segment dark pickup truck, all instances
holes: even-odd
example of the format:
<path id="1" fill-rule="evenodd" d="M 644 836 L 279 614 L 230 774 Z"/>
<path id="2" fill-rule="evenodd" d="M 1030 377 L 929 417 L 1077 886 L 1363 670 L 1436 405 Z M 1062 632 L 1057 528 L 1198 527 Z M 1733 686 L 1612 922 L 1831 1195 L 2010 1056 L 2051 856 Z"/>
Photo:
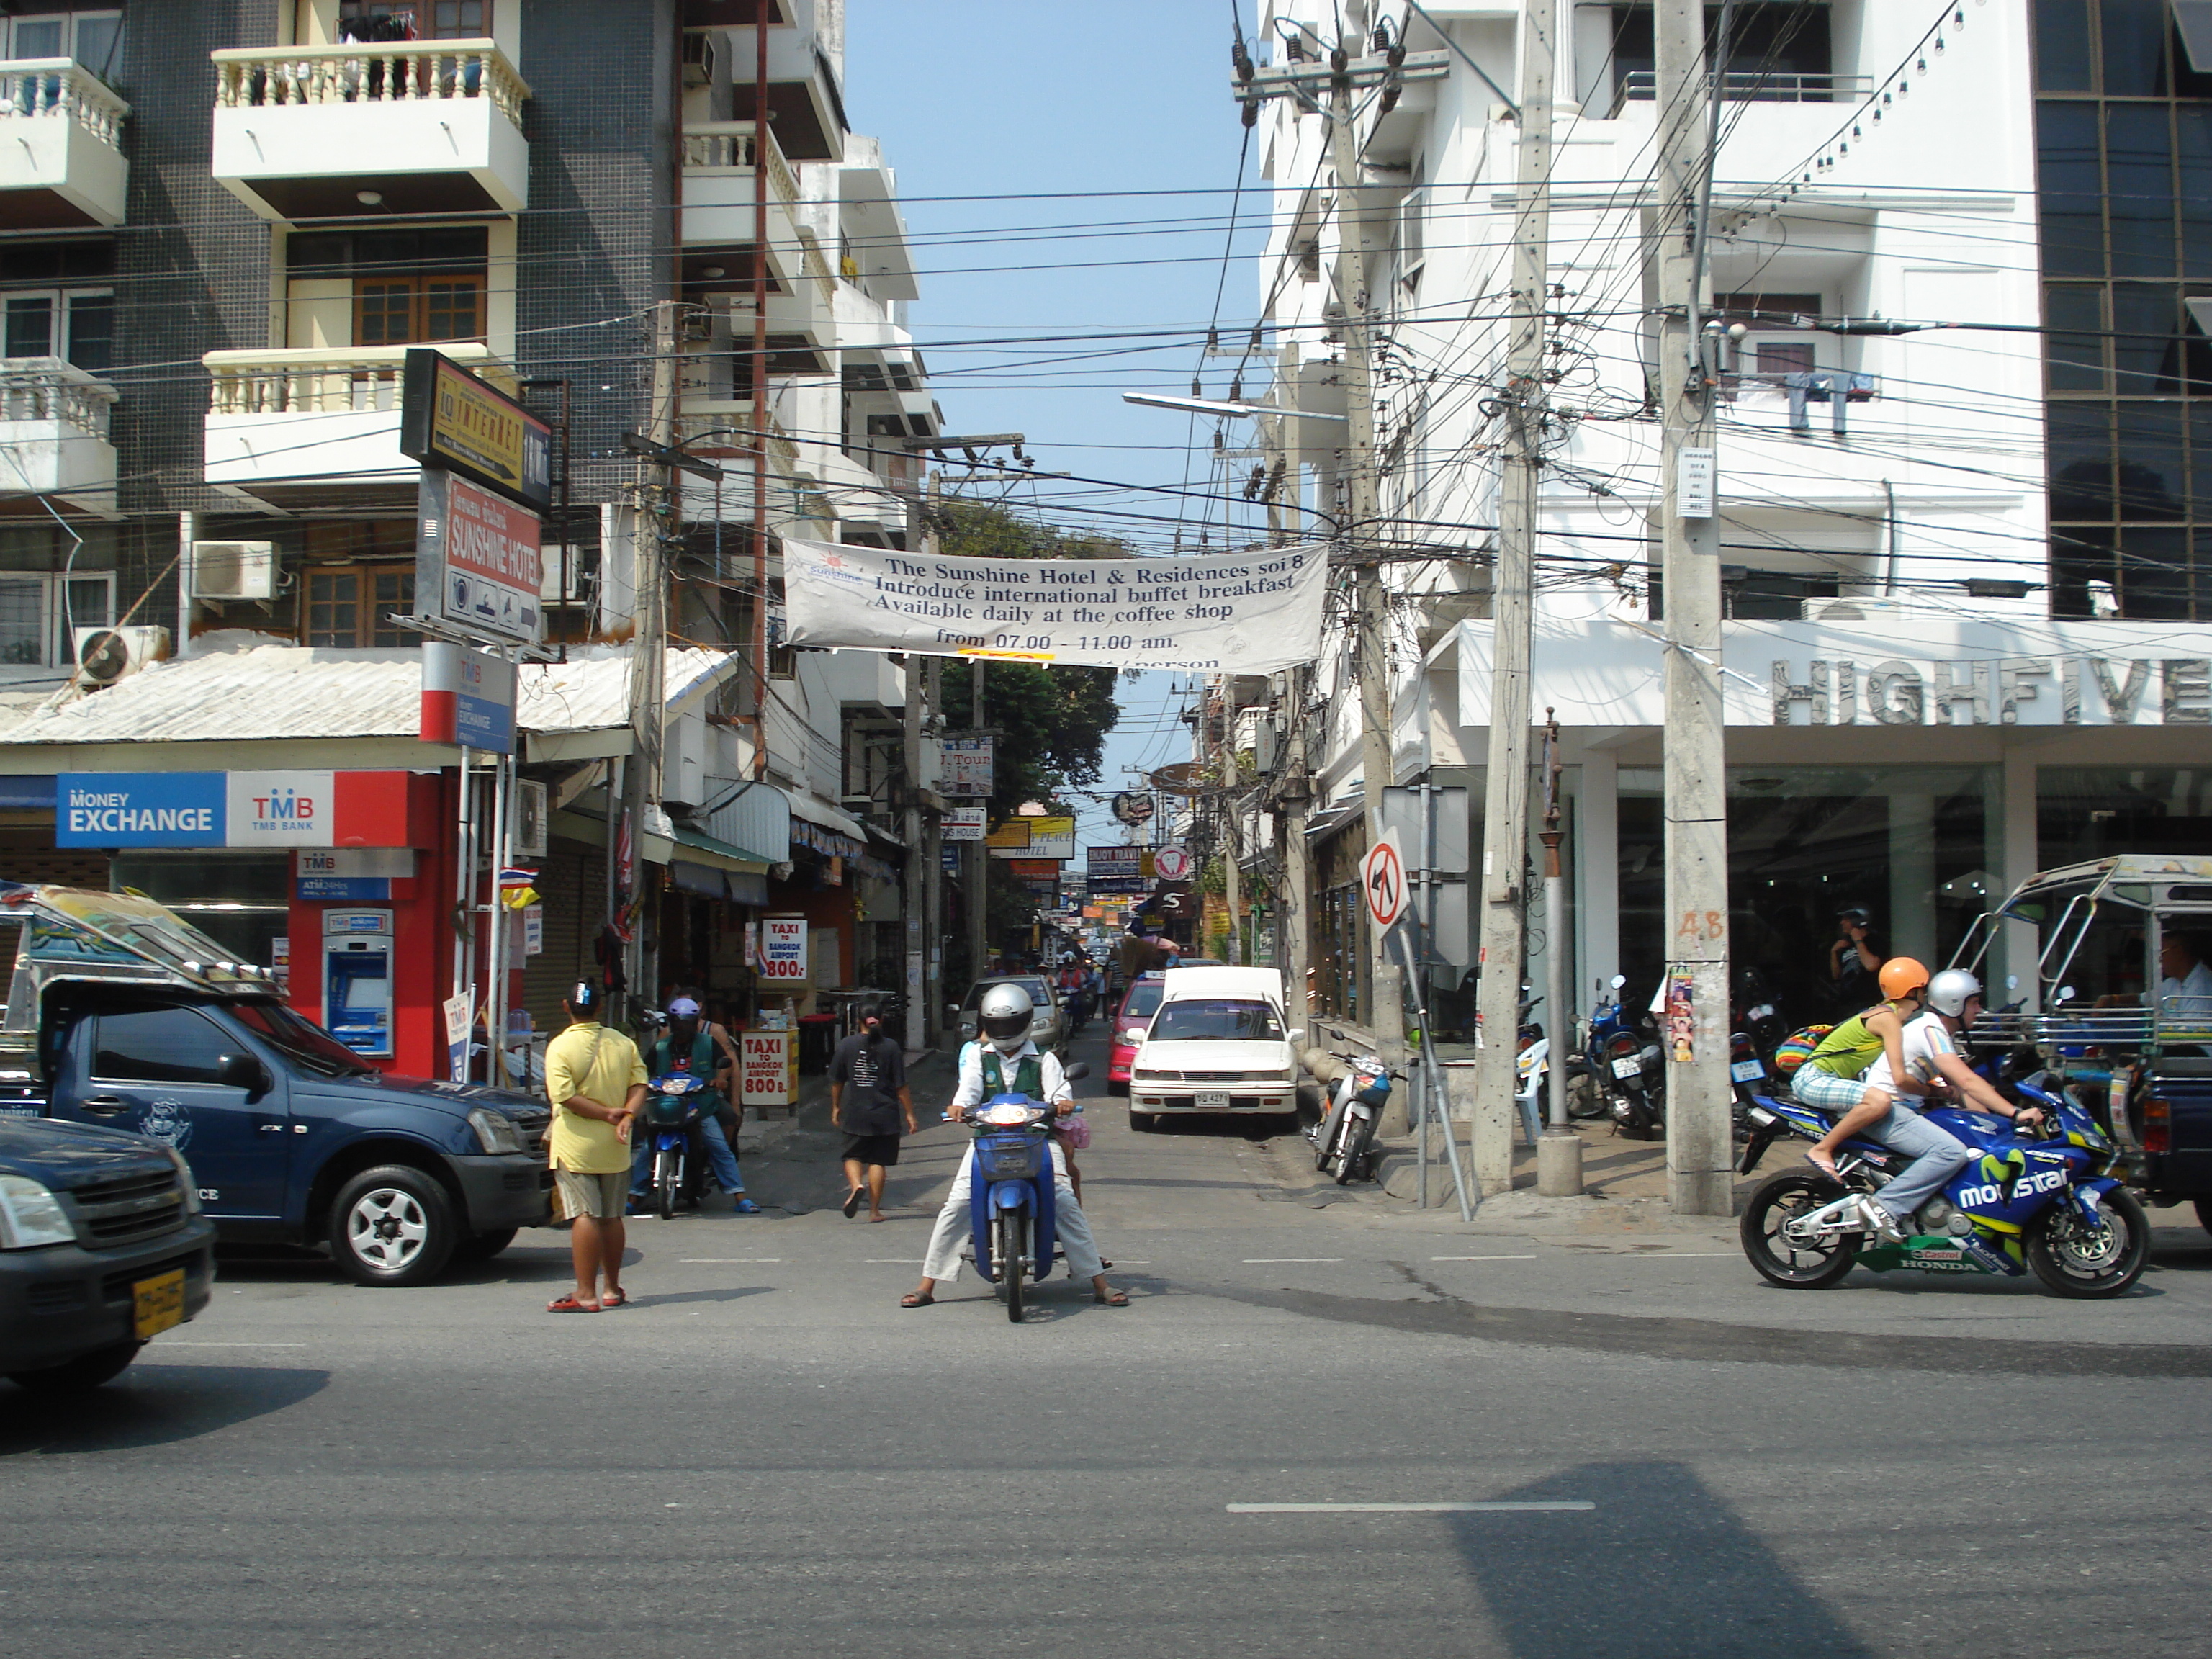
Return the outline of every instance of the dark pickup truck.
<path id="1" fill-rule="evenodd" d="M 483 1261 L 507 1246 L 520 1228 L 548 1220 L 550 1178 L 542 1148 L 550 1115 L 545 1104 L 516 1093 L 382 1074 L 284 1003 L 262 969 L 223 959 L 221 947 L 155 902 L 134 895 L 0 884 L 0 965 L 15 964 L 0 1028 L 0 1110 L 130 1131 L 173 1148 L 189 1164 L 198 1201 L 222 1241 L 325 1245 L 343 1269 L 364 1285 L 411 1285 L 432 1279 L 453 1261 Z"/>
<path id="2" fill-rule="evenodd" d="M 35 1392 L 60 1393 L 95 1387 L 123 1371 L 149 1338 L 197 1316 L 209 1303 L 215 1227 L 201 1214 L 185 1161 L 160 1143 L 111 1130 L 12 1117 L 0 1120 L 0 1372 Z"/>

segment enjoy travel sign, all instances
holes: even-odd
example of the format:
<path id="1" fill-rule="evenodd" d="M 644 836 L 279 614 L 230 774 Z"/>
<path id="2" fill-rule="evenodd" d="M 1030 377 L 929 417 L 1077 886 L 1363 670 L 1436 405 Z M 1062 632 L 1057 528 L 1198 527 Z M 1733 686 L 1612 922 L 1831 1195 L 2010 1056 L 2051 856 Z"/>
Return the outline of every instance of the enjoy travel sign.
<path id="1" fill-rule="evenodd" d="M 1076 560 L 969 559 L 787 538 L 783 544 L 790 641 L 798 645 L 1136 669 L 1262 673 L 1310 661 L 1318 655 L 1328 562 L 1326 547 L 1304 545 L 1185 557 Z"/>

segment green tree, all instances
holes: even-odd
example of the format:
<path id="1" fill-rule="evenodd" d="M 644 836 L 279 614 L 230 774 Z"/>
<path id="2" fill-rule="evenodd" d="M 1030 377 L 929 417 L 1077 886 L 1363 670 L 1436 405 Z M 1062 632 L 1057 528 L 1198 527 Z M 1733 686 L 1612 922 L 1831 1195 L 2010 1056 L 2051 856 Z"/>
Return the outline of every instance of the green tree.
<path id="1" fill-rule="evenodd" d="M 1113 668 L 991 662 L 986 665 L 985 724 L 1000 732 L 995 745 L 995 789 L 989 804 L 994 817 L 1007 816 L 1026 801 L 1052 801 L 1061 789 L 1094 785 L 1102 775 L 1104 739 L 1118 720 Z M 956 499 L 939 503 L 938 526 L 943 553 L 965 558 L 1105 558 L 1130 556 L 1127 545 L 1109 538 L 1036 524 L 995 506 Z M 946 701 L 956 714 L 965 714 L 962 690 L 955 681 L 946 685 Z"/>

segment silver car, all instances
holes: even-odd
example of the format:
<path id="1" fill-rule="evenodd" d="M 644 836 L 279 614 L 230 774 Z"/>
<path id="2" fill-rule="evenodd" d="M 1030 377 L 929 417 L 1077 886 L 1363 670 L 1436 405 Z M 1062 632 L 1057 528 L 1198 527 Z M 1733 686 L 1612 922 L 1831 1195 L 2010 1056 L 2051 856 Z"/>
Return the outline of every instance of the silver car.
<path id="1" fill-rule="evenodd" d="M 975 1040 L 978 1032 L 977 1010 L 985 991 L 1001 983 L 1017 984 L 1030 996 L 1035 1010 L 1030 1036 L 1040 1053 L 1053 1051 L 1061 1045 L 1066 1020 L 1061 1006 L 1048 981 L 1039 975 L 1011 975 L 988 977 L 975 981 L 957 1012 L 959 1034 L 963 1042 Z"/>

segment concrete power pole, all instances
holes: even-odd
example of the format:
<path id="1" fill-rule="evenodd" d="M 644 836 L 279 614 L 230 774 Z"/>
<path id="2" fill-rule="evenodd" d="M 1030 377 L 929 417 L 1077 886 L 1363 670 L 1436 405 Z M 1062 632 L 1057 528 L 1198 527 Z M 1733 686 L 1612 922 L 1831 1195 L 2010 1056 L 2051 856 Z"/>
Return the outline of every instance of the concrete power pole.
<path id="1" fill-rule="evenodd" d="M 988 971 L 988 901 L 989 850 L 986 841 L 967 842 L 965 850 L 971 979 L 982 977 Z M 970 729 L 980 732 L 986 728 L 986 664 L 979 658 L 970 665 L 971 718 Z M 984 805 L 986 834 L 989 828 L 988 800 Z"/>
<path id="2" fill-rule="evenodd" d="M 629 693 L 633 747 L 626 774 L 636 908 L 629 969 L 631 1006 L 652 1006 L 657 997 L 657 907 L 645 896 L 647 881 L 643 852 L 648 809 L 658 805 L 662 793 L 665 711 L 666 581 L 663 538 L 674 533 L 679 498 L 674 466 L 663 462 L 661 483 L 653 508 L 637 514 L 633 536 L 635 576 L 635 612 Z M 677 322 L 681 302 L 665 300 L 656 307 L 649 435 L 665 454 L 675 438 Z"/>
<path id="3" fill-rule="evenodd" d="M 1384 792 L 1394 781 L 1391 754 L 1392 697 L 1389 668 L 1388 609 L 1373 541 L 1380 504 L 1376 457 L 1372 366 L 1368 327 L 1373 228 L 1360 198 L 1361 165 L 1352 82 L 1338 62 L 1346 56 L 1340 47 L 1331 58 L 1339 71 L 1333 80 L 1329 105 L 1339 239 L 1334 272 L 1344 343 L 1342 376 L 1348 418 L 1345 472 L 1347 514 L 1341 534 L 1356 568 L 1357 639 L 1356 667 L 1361 694 L 1363 792 L 1370 846 L 1378 843 L 1384 830 Z M 1372 989 L 1359 1010 L 1363 1021 L 1380 1035 L 1399 1033 L 1400 971 L 1386 957 L 1383 939 L 1370 939 L 1364 975 Z M 1382 1059 L 1395 1066 L 1403 1060 L 1402 1042 L 1385 1036 Z"/>
<path id="4" fill-rule="evenodd" d="M 1537 525 L 1546 367 L 1545 323 L 1548 296 L 1548 181 L 1551 167 L 1557 0 L 1526 0 L 1522 15 L 1515 228 L 1504 406 L 1507 430 L 1492 604 L 1492 666 L 1479 925 L 1481 949 L 1479 1003 L 1484 1044 L 1479 1056 L 1471 1154 L 1479 1189 L 1486 1195 L 1510 1189 L 1520 989 L 1525 960 L 1526 893 L 1523 875 L 1527 845 L 1533 558 Z M 1547 1023 L 1564 1044 L 1569 1011 L 1554 1007 Z M 1547 949 L 1564 951 L 1568 942 L 1553 938 Z"/>
<path id="5" fill-rule="evenodd" d="M 1703 209 L 1709 199 L 1714 133 L 1709 117 L 1703 0 L 1660 0 L 1656 14 L 1660 147 L 1654 215 L 1660 315 L 1658 352 L 1663 434 L 1662 466 L 1665 715 L 1663 809 L 1668 1011 L 1662 1018 L 1662 1041 L 1667 1050 L 1668 1200 L 1679 1213 L 1724 1216 L 1732 1212 L 1730 1087 L 1728 1077 L 1728 873 L 1720 585 L 1713 417 L 1705 331 L 1700 328 Z M 1680 1019 L 1687 1012 L 1689 1054 L 1681 1053 Z M 1690 1007 L 1680 1009 L 1686 983 Z"/>

